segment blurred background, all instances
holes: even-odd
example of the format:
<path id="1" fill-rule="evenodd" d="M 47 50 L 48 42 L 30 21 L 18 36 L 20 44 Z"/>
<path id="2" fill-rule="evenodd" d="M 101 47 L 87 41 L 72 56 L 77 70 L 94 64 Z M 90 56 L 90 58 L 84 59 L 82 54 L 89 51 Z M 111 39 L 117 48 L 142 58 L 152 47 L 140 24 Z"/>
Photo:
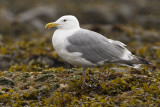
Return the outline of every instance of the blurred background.
<path id="1" fill-rule="evenodd" d="M 70 68 L 72 67 L 69 63 L 64 62 L 58 57 L 53 48 L 51 38 L 52 40 L 52 35 L 55 30 L 54 28 L 50 29 L 45 29 L 44 27 L 46 23 L 57 20 L 60 17 L 64 15 L 72 15 L 76 16 L 79 20 L 81 27 L 96 31 L 100 33 L 109 38 L 118 40 L 124 42 L 131 51 L 135 54 L 153 62 L 158 66 L 160 62 L 160 12 L 160 0 L 96 0 L 22 0 L 0 0 L 0 70 L 8 70 L 11 66 L 24 65 L 31 65 L 38 64 L 39 66 L 56 67 L 62 66 L 66 68 Z"/>

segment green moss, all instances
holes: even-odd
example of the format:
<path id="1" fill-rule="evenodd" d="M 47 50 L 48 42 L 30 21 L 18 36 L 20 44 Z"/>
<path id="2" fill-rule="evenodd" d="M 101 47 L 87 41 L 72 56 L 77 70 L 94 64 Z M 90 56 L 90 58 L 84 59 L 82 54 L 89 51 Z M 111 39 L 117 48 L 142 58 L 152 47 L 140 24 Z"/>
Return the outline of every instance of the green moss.
<path id="1" fill-rule="evenodd" d="M 131 88 L 124 79 L 118 78 L 114 80 L 112 80 L 110 81 L 105 83 L 105 84 L 102 85 L 102 93 L 109 95 L 114 96 L 121 93 L 126 91 L 130 91 L 131 89 Z"/>
<path id="2" fill-rule="evenodd" d="M 57 68 L 59 69 L 53 68 L 48 68 L 50 69 L 45 69 L 45 71 L 41 73 L 39 71 L 31 73 L 25 72 L 16 72 L 17 74 L 26 79 L 29 80 L 36 77 L 38 79 L 47 76 L 43 81 L 33 81 L 37 79 L 29 81 L 18 80 L 20 83 L 16 82 L 15 87 L 22 85 L 21 81 L 27 83 L 28 89 L 22 89 L 16 88 L 18 89 L 6 88 L 1 88 L 0 95 L 0 100 L 3 105 L 14 106 L 20 105 L 23 106 L 112 106 L 119 106 L 123 107 L 128 106 L 157 106 L 160 102 L 159 97 L 160 93 L 159 86 L 160 88 L 159 82 L 159 78 L 152 79 L 151 77 L 156 77 L 160 74 L 159 70 L 153 72 L 149 72 L 148 69 L 144 69 L 142 73 L 135 73 L 131 72 L 127 74 L 113 72 L 112 69 L 109 74 L 105 74 L 107 78 L 102 77 L 105 72 L 94 72 L 92 70 L 88 70 L 87 75 L 86 86 L 82 86 L 82 73 L 77 73 L 79 69 L 73 69 L 77 72 L 70 72 L 69 76 L 59 76 L 59 75 L 68 73 L 68 69 Z M 55 81 L 54 79 L 58 78 L 61 79 L 65 79 L 68 84 L 64 87 L 61 85 L 59 85 L 61 81 Z M 48 78 L 47 74 L 48 75 L 54 75 L 53 79 Z M 75 77 L 75 75 L 79 76 L 79 78 Z M 99 81 L 95 80 L 99 77 Z M 12 103 L 13 100 L 16 103 Z M 16 71 L 11 71 L 14 72 Z"/>
<path id="3" fill-rule="evenodd" d="M 37 91 L 33 91 L 31 92 L 27 92 L 23 94 L 23 99 L 30 100 L 38 100 L 38 92 Z"/>
<path id="4" fill-rule="evenodd" d="M 14 85 L 14 83 L 11 79 L 4 77 L 0 77 L 0 85 Z"/>
<path id="5" fill-rule="evenodd" d="M 54 78 L 54 75 L 43 75 L 43 76 L 35 80 L 36 81 L 41 81 L 42 82 L 48 79 L 49 78 Z"/>

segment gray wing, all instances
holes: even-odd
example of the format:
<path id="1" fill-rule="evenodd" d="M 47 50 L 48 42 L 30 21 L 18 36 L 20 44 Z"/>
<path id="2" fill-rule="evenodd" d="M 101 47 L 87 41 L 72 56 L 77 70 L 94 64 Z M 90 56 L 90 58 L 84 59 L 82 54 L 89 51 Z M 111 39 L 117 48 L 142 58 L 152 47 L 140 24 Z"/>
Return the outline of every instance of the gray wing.
<path id="1" fill-rule="evenodd" d="M 82 57 L 87 60 L 95 64 L 102 61 L 112 62 L 114 60 L 118 60 L 123 56 L 124 52 L 126 49 L 127 48 L 123 47 L 124 45 L 123 43 L 111 40 L 106 38 L 100 34 L 89 30 L 81 29 L 68 38 L 68 42 L 71 43 L 65 48 L 70 52 L 78 52 L 82 53 Z"/>

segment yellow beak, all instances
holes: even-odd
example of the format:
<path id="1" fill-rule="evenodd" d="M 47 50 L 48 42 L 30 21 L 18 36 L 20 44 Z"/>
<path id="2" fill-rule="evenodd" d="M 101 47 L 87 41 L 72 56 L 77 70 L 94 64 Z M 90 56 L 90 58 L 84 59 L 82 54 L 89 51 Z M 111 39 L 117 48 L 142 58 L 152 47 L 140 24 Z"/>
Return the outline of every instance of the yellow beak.
<path id="1" fill-rule="evenodd" d="M 46 23 L 45 28 L 57 27 L 55 26 L 59 25 L 53 22 L 47 24 Z"/>

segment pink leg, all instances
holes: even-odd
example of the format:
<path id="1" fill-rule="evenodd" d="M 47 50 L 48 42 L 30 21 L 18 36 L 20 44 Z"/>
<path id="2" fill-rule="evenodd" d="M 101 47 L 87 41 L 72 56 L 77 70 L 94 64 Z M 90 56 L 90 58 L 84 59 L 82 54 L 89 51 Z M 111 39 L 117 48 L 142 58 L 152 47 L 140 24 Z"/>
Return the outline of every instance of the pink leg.
<path id="1" fill-rule="evenodd" d="M 86 83 L 85 81 L 86 77 L 86 70 L 87 69 L 83 68 L 83 87 Z"/>

